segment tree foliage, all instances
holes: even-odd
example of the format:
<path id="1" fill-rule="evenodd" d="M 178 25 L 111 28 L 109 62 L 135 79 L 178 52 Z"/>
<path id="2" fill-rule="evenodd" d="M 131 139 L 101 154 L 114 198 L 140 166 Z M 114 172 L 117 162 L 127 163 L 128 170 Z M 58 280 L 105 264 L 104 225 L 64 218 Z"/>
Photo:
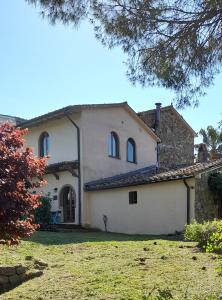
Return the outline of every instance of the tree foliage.
<path id="1" fill-rule="evenodd" d="M 96 33 L 96 37 L 109 47 L 121 46 L 128 57 L 128 76 L 133 83 L 139 82 L 143 85 L 154 85 L 166 87 L 176 92 L 177 107 L 184 107 L 185 105 L 198 104 L 198 97 L 204 94 L 205 89 L 212 84 L 215 76 L 220 70 L 222 58 L 222 0 L 106 0 L 25 0 L 40 7 L 42 15 L 48 17 L 50 22 L 54 24 L 59 21 L 76 25 L 83 19 L 87 17 L 92 21 Z"/>
<path id="2" fill-rule="evenodd" d="M 205 251 L 209 253 L 212 253 L 210 252 L 221 254 L 222 252 L 222 220 L 206 221 L 205 220 L 202 224 L 198 223 L 194 220 L 190 225 L 186 225 L 184 234 L 185 240 L 191 241 L 198 242 L 198 247 Z"/>
<path id="3" fill-rule="evenodd" d="M 219 172 L 214 172 L 216 173 L 212 173 L 209 177 L 208 180 L 208 184 L 210 189 L 214 194 L 214 195 L 218 196 L 219 200 L 221 198 L 222 194 L 222 174 Z"/>
<path id="4" fill-rule="evenodd" d="M 28 130 L 16 128 L 12 125 L 7 123 L 0 126 L 0 240 L 4 243 L 13 244 L 18 242 L 20 238 L 30 236 L 38 226 L 33 223 L 34 211 L 39 205 L 39 195 L 33 194 L 30 190 L 41 187 L 44 182 L 43 178 L 46 160 L 46 158 L 39 158 L 35 157 L 32 150 L 24 147 L 24 136 Z"/>
<path id="5" fill-rule="evenodd" d="M 40 225 L 42 228 L 46 227 L 51 224 L 51 199 L 47 197 L 42 197 L 38 200 L 40 201 L 40 205 L 35 211 L 35 223 Z"/>
<path id="6" fill-rule="evenodd" d="M 208 126 L 206 130 L 205 129 L 201 129 L 199 133 L 203 138 L 203 143 L 205 143 L 207 147 L 210 159 L 216 159 L 220 157 L 222 157 L 222 132 L 216 129 L 212 126 Z"/>

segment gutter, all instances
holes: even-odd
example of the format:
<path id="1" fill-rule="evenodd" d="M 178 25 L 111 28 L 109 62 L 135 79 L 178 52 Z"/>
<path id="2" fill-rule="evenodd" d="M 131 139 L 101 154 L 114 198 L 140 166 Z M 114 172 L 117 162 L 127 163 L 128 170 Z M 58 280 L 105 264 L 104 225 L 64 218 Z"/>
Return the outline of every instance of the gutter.
<path id="1" fill-rule="evenodd" d="M 80 226 L 82 222 L 81 207 L 81 171 L 80 160 L 81 156 L 80 147 L 80 129 L 78 125 L 71 119 L 69 115 L 66 115 L 67 119 L 71 122 L 76 129 L 77 131 L 77 143 L 78 161 L 78 215 L 79 217 L 78 222 Z"/>
<path id="2" fill-rule="evenodd" d="M 155 184 L 166 182 L 177 181 L 184 179 L 180 177 L 181 178 L 174 178 L 163 180 L 153 181 L 149 181 L 149 182 L 145 180 L 139 182 L 131 183 L 127 183 L 119 185 L 109 186 L 108 187 L 106 186 L 99 187 L 99 188 L 95 187 L 89 188 L 87 182 L 84 186 L 84 188 L 85 192 L 96 191 L 96 192 L 98 191 L 105 190 L 116 189 L 129 187 L 136 186 L 144 185 Z M 193 178 L 193 175 L 189 176 L 185 177 L 187 178 Z"/>
<path id="3" fill-rule="evenodd" d="M 187 223 L 189 226 L 190 222 L 190 190 L 191 188 L 188 184 L 186 180 L 187 179 L 183 179 L 183 182 L 186 187 L 187 191 Z"/>
<path id="4" fill-rule="evenodd" d="M 157 142 L 157 169 L 159 169 L 160 165 L 160 143 L 162 142 Z"/>

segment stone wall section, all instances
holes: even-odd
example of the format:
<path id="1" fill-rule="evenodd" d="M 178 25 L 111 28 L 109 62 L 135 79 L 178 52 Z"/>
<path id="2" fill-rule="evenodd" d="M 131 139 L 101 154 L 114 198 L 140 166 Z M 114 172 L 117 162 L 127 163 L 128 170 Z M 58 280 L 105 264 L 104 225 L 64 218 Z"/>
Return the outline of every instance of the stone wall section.
<path id="1" fill-rule="evenodd" d="M 198 222 L 202 222 L 206 220 L 212 220 L 216 218 L 218 218 L 218 205 L 216 200 L 214 196 L 210 190 L 208 184 L 208 179 L 210 175 L 211 174 L 215 172 L 216 171 L 211 171 L 213 172 L 208 172 L 197 175 L 195 179 L 195 218 Z"/>
<path id="2" fill-rule="evenodd" d="M 194 163 L 194 135 L 192 132 L 185 124 L 173 111 L 174 108 L 170 109 L 161 109 L 160 120 L 159 124 L 157 128 L 155 128 L 155 110 L 148 111 L 138 114 L 148 126 L 156 130 L 155 132 L 160 139 L 161 139 L 161 143 L 159 145 L 159 160 L 160 166 L 165 167 L 171 168 L 177 165 L 188 165 Z"/>
<path id="3" fill-rule="evenodd" d="M 4 293 L 24 282 L 30 279 L 41 276 L 44 273 L 41 271 L 31 271 L 31 272 L 25 267 L 21 265 L 17 265 L 19 266 L 0 266 L 0 294 Z"/>

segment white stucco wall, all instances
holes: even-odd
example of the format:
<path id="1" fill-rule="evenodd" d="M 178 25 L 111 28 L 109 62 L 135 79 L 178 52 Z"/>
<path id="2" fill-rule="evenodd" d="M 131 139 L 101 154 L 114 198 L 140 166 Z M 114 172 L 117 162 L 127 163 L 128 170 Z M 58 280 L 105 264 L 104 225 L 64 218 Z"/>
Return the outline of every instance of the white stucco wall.
<path id="1" fill-rule="evenodd" d="M 29 133 L 25 137 L 27 145 L 33 148 L 36 155 L 38 155 L 39 151 L 38 146 L 40 134 L 45 131 L 49 133 L 50 139 L 50 158 L 48 162 L 50 164 L 63 161 L 78 160 L 77 147 L 77 133 L 76 129 L 70 121 L 66 117 L 61 119 L 53 120 L 54 121 L 45 122 L 41 125 L 29 129 Z M 72 117 L 74 121 L 79 121 L 79 117 L 78 119 L 75 114 Z"/>
<path id="2" fill-rule="evenodd" d="M 88 210 L 88 222 L 90 226 L 104 230 L 103 215 L 108 216 L 108 231 L 131 234 L 164 234 L 175 233 L 175 231 L 182 231 L 186 222 L 187 203 L 186 192 L 186 188 L 182 180 L 179 180 L 162 183 L 158 183 L 146 185 L 92 192 L 87 192 Z M 137 191 L 137 204 L 133 205 L 129 205 L 129 191 Z M 194 193 L 191 191 L 191 218 L 193 218 L 194 206 Z M 190 186 L 194 186 L 194 180 L 192 179 L 187 180 Z"/>
<path id="3" fill-rule="evenodd" d="M 84 182 L 118 174 L 137 169 L 150 165 L 155 165 L 157 161 L 156 142 L 146 130 L 123 108 L 110 108 L 106 109 L 96 109 L 84 110 L 82 113 L 81 124 L 82 144 L 83 178 Z M 120 147 L 120 159 L 113 158 L 108 156 L 108 136 L 111 131 L 113 131 L 117 133 L 119 137 Z M 126 161 L 126 144 L 129 137 L 133 138 L 136 143 L 136 150 L 137 164 L 131 163 Z"/>
<path id="4" fill-rule="evenodd" d="M 139 124 L 125 109 L 121 108 L 91 109 L 85 109 L 80 113 L 75 113 L 70 116 L 78 125 L 80 129 L 81 169 L 82 193 L 82 218 L 84 223 L 87 218 L 88 212 L 88 208 L 83 189 L 83 184 L 88 181 L 122 173 L 144 167 L 150 165 L 155 165 L 157 161 L 156 142 L 154 138 L 145 129 L 143 124 Z M 67 118 L 62 118 L 42 123 L 42 124 L 29 129 L 29 133 L 26 137 L 26 144 L 34 149 L 35 154 L 38 155 L 39 151 L 39 138 L 42 132 L 47 131 L 50 137 L 50 157 L 48 164 L 64 161 L 78 160 L 77 135 L 77 130 Z M 115 131 L 118 134 L 120 143 L 120 159 L 112 158 L 108 156 L 108 136 L 111 131 Z M 136 143 L 136 150 L 137 164 L 131 163 L 126 161 L 126 144 L 129 137 L 134 139 Z M 50 175 L 52 179 L 48 180 L 48 189 L 53 190 L 55 185 L 61 184 L 55 181 L 54 175 Z M 66 177 L 63 178 L 63 174 L 59 173 L 62 184 L 70 184 Z M 76 195 L 79 190 L 76 188 Z M 56 203 L 53 204 L 56 210 Z"/>
<path id="5" fill-rule="evenodd" d="M 78 224 L 78 180 L 77 178 L 72 176 L 69 172 L 60 172 L 58 173 L 59 177 L 59 180 L 56 179 L 54 175 L 49 174 L 45 176 L 46 182 L 47 180 L 47 184 L 41 188 L 41 194 L 50 197 L 51 199 L 55 196 L 57 196 L 57 200 L 53 200 L 52 199 L 51 206 L 52 204 L 51 210 L 52 212 L 60 210 L 59 202 L 61 194 L 62 188 L 68 185 L 71 186 L 74 190 L 76 195 L 76 199 L 75 218 L 75 223 Z M 57 191 L 53 190 L 57 188 Z"/>
<path id="6" fill-rule="evenodd" d="M 78 159 L 77 136 L 77 130 L 70 121 L 66 118 L 59 119 L 42 123 L 42 125 L 34 127 L 29 129 L 29 133 L 25 136 L 26 145 L 32 148 L 37 156 L 39 153 L 39 138 L 42 132 L 47 131 L 50 137 L 50 150 L 48 164 L 57 163 L 57 162 L 77 160 Z M 39 190 L 41 193 L 50 197 L 57 196 L 57 200 L 52 200 L 52 211 L 57 211 L 62 209 L 59 206 L 59 202 L 61 191 L 64 186 L 69 185 L 73 187 L 75 191 L 76 197 L 75 219 L 75 223 L 78 224 L 79 219 L 78 210 L 78 178 L 72 176 L 70 172 L 66 171 L 67 172 L 58 172 L 59 180 L 56 179 L 54 175 L 50 174 L 45 175 L 45 177 L 47 184 Z M 75 122 L 79 122 L 79 115 L 74 113 L 71 117 Z M 53 190 L 57 188 L 56 192 Z"/>

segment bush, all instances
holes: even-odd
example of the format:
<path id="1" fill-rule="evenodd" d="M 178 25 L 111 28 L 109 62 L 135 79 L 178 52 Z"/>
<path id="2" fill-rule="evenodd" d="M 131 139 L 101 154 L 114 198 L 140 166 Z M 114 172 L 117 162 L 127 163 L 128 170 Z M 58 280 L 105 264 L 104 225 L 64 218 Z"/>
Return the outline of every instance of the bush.
<path id="1" fill-rule="evenodd" d="M 26 148 L 24 138 L 28 132 L 27 130 L 16 127 L 9 123 L 0 125 L 0 237 L 1 243 L 9 245 L 18 244 L 21 239 L 32 235 L 38 227 L 34 222 L 34 212 L 39 204 L 39 195 L 32 193 L 32 191 L 40 188 L 45 183 L 44 176 L 47 158 L 39 158 L 35 156 L 31 148 Z"/>
<path id="2" fill-rule="evenodd" d="M 148 293 L 146 293 L 142 296 L 142 300 L 163 300 L 178 299 L 178 297 L 174 296 L 172 292 L 169 288 L 165 289 L 159 288 L 160 287 L 155 287 Z M 198 295 L 190 295 L 190 294 L 187 288 L 184 292 L 184 296 L 181 298 L 179 299 L 188 300 L 222 300 L 222 296 L 220 292 L 220 294 L 209 294 L 208 292 L 204 292 Z"/>
<path id="3" fill-rule="evenodd" d="M 168 289 L 163 289 L 156 287 L 154 287 L 148 294 L 144 294 L 142 298 L 144 300 L 168 300 L 173 299 L 173 296 L 170 289 L 166 288 Z"/>
<path id="4" fill-rule="evenodd" d="M 185 225 L 185 232 L 184 234 L 185 240 L 197 242 L 198 243 L 198 247 L 207 252 L 222 253 L 222 222 L 221 220 L 219 221 L 216 220 L 212 221 L 205 221 L 205 222 L 201 224 L 194 221 L 189 225 Z"/>
<path id="5" fill-rule="evenodd" d="M 39 207 L 35 210 L 35 223 L 40 225 L 40 227 L 45 227 L 50 224 L 51 224 L 51 199 L 47 197 L 41 197 L 40 199 L 40 203 L 41 203 Z"/>

